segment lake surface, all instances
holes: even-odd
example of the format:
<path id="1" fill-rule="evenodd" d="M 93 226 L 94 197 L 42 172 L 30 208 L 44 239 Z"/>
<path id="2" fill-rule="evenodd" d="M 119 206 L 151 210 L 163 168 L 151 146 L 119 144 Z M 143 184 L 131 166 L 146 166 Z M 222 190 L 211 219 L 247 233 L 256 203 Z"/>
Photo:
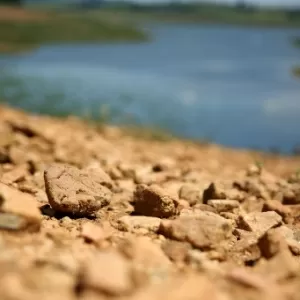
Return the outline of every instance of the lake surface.
<path id="1" fill-rule="evenodd" d="M 140 44 L 101 45 L 97 44 L 44 46 L 33 52 L 13 57 L 0 57 L 0 97 L 17 106 L 36 112 L 44 113 L 48 112 L 65 114 L 72 113 L 97 117 L 103 104 L 109 107 L 116 122 L 133 120 L 138 123 L 163 127 L 181 136 L 211 140 L 228 146 L 257 148 L 267 150 L 274 148 L 283 152 L 289 152 L 300 143 L 300 80 L 291 76 L 291 68 L 300 63 L 300 51 L 292 46 L 290 42 L 294 36 L 300 35 L 300 30 L 290 29 L 276 29 L 242 28 L 231 26 L 209 25 L 178 25 L 170 24 L 144 26 L 153 36 L 152 42 Z"/>

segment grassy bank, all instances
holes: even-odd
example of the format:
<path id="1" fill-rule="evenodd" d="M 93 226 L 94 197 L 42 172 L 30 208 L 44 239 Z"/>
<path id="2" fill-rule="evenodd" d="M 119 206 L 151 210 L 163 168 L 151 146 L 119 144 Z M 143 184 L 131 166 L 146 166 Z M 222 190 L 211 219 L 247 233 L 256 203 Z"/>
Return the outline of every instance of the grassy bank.
<path id="1" fill-rule="evenodd" d="M 130 41 L 141 41 L 146 39 L 146 35 L 128 23 L 109 21 L 108 19 L 92 18 L 85 14 L 73 13 L 45 12 L 31 11 L 23 9 L 3 7 L 0 7 L 0 52 L 5 53 L 17 52 L 32 49 L 42 44 L 53 43 L 76 42 L 107 42 Z"/>
<path id="2" fill-rule="evenodd" d="M 294 67 L 292 71 L 293 75 L 297 77 L 300 77 L 300 66 L 296 66 L 298 67 Z M 294 45 L 300 49 L 300 38 L 296 38 L 294 41 Z"/>
<path id="3" fill-rule="evenodd" d="M 247 5 L 245 6 L 238 5 L 234 6 L 228 5 L 204 4 L 178 4 L 152 5 L 122 4 L 118 3 L 113 5 L 105 5 L 100 9 L 91 11 L 91 14 L 100 18 L 111 16 L 113 19 L 116 15 L 124 20 L 143 20 L 152 21 L 150 20 L 192 23 L 220 23 L 253 26 L 261 26 L 300 27 L 300 10 L 265 9 Z"/>

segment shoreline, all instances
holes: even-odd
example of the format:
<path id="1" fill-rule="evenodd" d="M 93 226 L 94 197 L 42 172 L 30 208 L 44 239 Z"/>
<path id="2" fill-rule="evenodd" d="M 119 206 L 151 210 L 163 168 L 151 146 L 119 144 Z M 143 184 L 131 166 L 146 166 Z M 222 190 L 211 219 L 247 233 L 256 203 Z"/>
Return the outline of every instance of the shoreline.
<path id="1" fill-rule="evenodd" d="M 299 217 L 300 158 L 275 157 L 248 151 L 238 151 L 214 145 L 198 145 L 188 142 L 173 140 L 168 142 L 150 141 L 134 138 L 116 127 L 104 126 L 101 130 L 73 117 L 62 119 L 32 115 L 0 105 L 0 236 L 2 256 L 0 262 L 0 286 L 2 299 L 28 300 L 33 299 L 47 300 L 54 299 L 74 300 L 153 299 L 199 299 L 199 294 L 204 299 L 269 299 L 276 290 L 277 300 L 292 300 L 291 295 L 298 295 L 300 274 Z"/>

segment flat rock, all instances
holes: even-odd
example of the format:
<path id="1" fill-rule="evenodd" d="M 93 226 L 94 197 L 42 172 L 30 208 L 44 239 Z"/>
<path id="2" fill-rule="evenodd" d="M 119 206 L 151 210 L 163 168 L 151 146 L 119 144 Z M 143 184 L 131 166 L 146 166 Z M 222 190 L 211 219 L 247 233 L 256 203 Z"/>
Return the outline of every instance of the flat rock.
<path id="1" fill-rule="evenodd" d="M 160 225 L 161 219 L 156 217 L 138 216 L 129 216 L 128 215 L 121 217 L 118 221 L 118 227 L 120 230 L 129 231 L 133 232 L 140 229 L 144 229 L 147 231 L 153 232 L 157 232 L 158 230 Z"/>
<path id="2" fill-rule="evenodd" d="M 218 199 L 211 199 L 206 203 L 216 209 L 217 212 L 231 212 L 237 208 L 239 207 L 239 202 L 236 200 Z"/>
<path id="3" fill-rule="evenodd" d="M 20 165 L 8 172 L 6 172 L 0 177 L 0 181 L 5 184 L 11 184 L 18 181 L 24 180 L 25 178 L 28 174 L 27 166 L 25 165 Z"/>
<path id="4" fill-rule="evenodd" d="M 129 259 L 130 259 L 138 277 L 137 280 L 140 281 L 146 280 L 145 281 L 157 282 L 163 280 L 168 277 L 169 274 L 172 269 L 172 265 L 171 262 L 159 245 L 155 243 L 148 237 L 144 236 L 138 237 L 131 237 L 124 240 L 119 244 L 119 248 L 122 253 Z"/>
<path id="5" fill-rule="evenodd" d="M 265 212 L 270 211 L 274 211 L 280 215 L 286 223 L 290 223 L 291 221 L 291 209 L 285 205 L 284 205 L 280 202 L 276 200 L 266 200 L 263 205 L 262 211 Z"/>
<path id="6" fill-rule="evenodd" d="M 177 219 L 173 220 L 162 220 L 159 231 L 160 232 L 167 237 L 173 239 L 180 241 L 186 241 L 192 244 L 194 247 L 202 249 L 208 249 L 216 247 L 221 242 L 231 237 L 232 231 L 232 226 L 231 222 L 220 216 L 216 214 L 209 212 L 199 212 L 196 217 L 181 217 Z"/>
<path id="7" fill-rule="evenodd" d="M 34 231 L 38 230 L 40 227 L 41 218 L 41 214 L 38 208 L 37 203 L 34 197 L 29 194 L 23 193 L 16 189 L 8 186 L 0 182 L 0 229 L 13 230 L 24 230 L 26 229 Z"/>
<path id="8" fill-rule="evenodd" d="M 176 209 L 177 205 L 176 199 L 174 199 L 164 192 L 164 190 L 159 187 L 155 185 L 148 186 L 140 183 L 137 187 L 134 193 L 134 203 L 135 213 L 140 215 L 157 217 L 162 218 L 167 218 L 172 216 L 178 213 Z"/>
<path id="9" fill-rule="evenodd" d="M 239 228 L 254 232 L 258 235 L 262 235 L 264 234 L 270 229 L 279 225 L 282 221 L 282 217 L 275 212 L 273 211 L 270 211 L 266 212 L 254 212 L 240 216 L 238 221 L 239 225 Z"/>
<path id="10" fill-rule="evenodd" d="M 80 286 L 84 289 L 88 289 L 95 290 L 101 293 L 112 296 L 120 296 L 128 294 L 132 291 L 134 286 L 133 277 L 133 273 L 130 262 L 127 261 L 122 255 L 117 252 L 113 251 L 106 252 L 100 252 L 84 263 L 81 273 L 80 282 Z"/>
<path id="11" fill-rule="evenodd" d="M 112 228 L 107 223 L 103 225 L 101 224 L 96 224 L 91 222 L 87 222 L 82 225 L 81 231 L 81 235 L 86 241 L 96 243 L 94 244 L 98 244 L 100 243 L 110 236 L 112 232 Z"/>
<path id="12" fill-rule="evenodd" d="M 53 209 L 59 212 L 79 216 L 90 216 L 104 206 L 108 205 L 110 202 L 112 194 L 110 190 L 99 182 L 99 178 L 94 178 L 93 174 L 86 170 L 80 170 L 74 167 L 68 165 L 54 164 L 44 171 L 45 187 L 49 202 Z"/>

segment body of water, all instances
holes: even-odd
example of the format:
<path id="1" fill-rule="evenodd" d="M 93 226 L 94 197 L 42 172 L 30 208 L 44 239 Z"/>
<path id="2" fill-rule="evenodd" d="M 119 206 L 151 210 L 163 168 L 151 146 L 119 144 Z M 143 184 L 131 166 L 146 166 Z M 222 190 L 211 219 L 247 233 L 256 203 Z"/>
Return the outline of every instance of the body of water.
<path id="1" fill-rule="evenodd" d="M 234 147 L 247 147 L 268 150 L 273 148 L 285 152 L 291 151 L 295 146 L 300 144 L 300 80 L 292 76 L 291 69 L 300 62 L 300 51 L 292 46 L 291 39 L 300 34 L 299 30 L 291 29 L 275 29 L 247 28 L 219 25 L 181 25 L 169 24 L 145 26 L 154 39 L 149 43 L 108 45 L 94 44 L 44 46 L 33 52 L 17 56 L 0 58 L 0 97 L 15 105 L 35 112 L 90 115 L 97 117 L 103 104 L 109 107 L 116 122 L 133 120 L 138 123 L 162 127 L 182 136 L 203 139 Z"/>

